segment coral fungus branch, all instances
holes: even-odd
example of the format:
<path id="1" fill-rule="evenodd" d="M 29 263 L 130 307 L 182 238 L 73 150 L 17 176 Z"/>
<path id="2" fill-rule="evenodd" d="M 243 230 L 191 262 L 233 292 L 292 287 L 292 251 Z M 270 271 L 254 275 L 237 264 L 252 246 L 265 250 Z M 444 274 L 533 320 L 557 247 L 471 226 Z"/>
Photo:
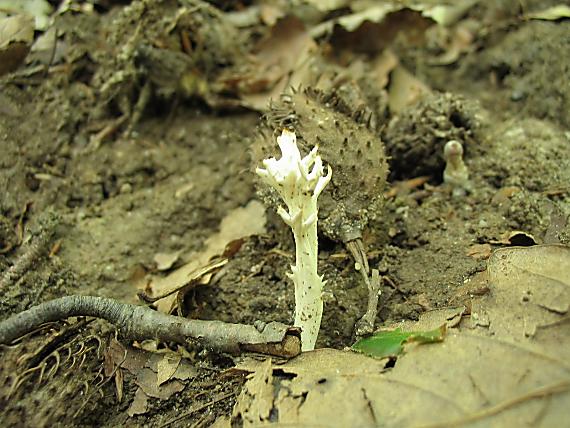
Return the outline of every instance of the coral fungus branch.
<path id="1" fill-rule="evenodd" d="M 331 179 L 332 171 L 329 165 L 325 176 L 323 164 L 316 147 L 305 157 L 301 158 L 294 133 L 284 130 L 277 140 L 283 156 L 278 160 L 274 158 L 263 160 L 263 168 L 257 168 L 256 172 L 263 180 L 277 191 L 287 206 L 287 210 L 279 206 L 278 213 L 284 221 L 293 231 L 296 247 L 296 264 L 291 267 L 292 272 L 288 275 L 293 280 L 295 288 L 295 325 L 302 328 L 302 351 L 314 349 L 320 326 L 323 308 L 322 293 L 324 285 L 323 277 L 317 274 L 318 243 L 317 239 L 318 197 Z"/>

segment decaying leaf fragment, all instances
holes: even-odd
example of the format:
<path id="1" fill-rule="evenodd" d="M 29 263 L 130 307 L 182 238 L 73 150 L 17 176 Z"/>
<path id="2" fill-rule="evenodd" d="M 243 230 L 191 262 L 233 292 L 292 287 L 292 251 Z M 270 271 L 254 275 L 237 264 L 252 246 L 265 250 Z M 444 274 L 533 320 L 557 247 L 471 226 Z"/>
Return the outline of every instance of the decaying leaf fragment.
<path id="1" fill-rule="evenodd" d="M 166 353 L 157 364 L 157 385 L 159 386 L 172 378 L 178 368 L 181 361 L 181 357 L 179 354 L 171 353 Z"/>
<path id="2" fill-rule="evenodd" d="M 162 400 L 167 400 L 175 393 L 183 390 L 185 386 L 183 383 L 177 380 L 173 380 L 165 384 L 159 385 L 159 379 L 157 373 L 148 368 L 143 368 L 138 372 L 136 382 L 138 386 L 142 389 L 147 396 L 161 399 Z"/>
<path id="3" fill-rule="evenodd" d="M 132 402 L 128 410 L 127 409 L 127 414 L 131 417 L 143 414 L 147 412 L 148 408 L 148 402 L 149 398 L 141 388 L 138 388 L 135 394 L 134 400 Z"/>
<path id="4" fill-rule="evenodd" d="M 241 392 L 233 411 L 232 418 L 234 421 L 239 420 L 246 426 L 269 420 L 270 414 L 273 407 L 273 391 L 272 374 L 273 368 L 271 359 L 266 359 L 250 377 Z"/>
<path id="5" fill-rule="evenodd" d="M 316 47 L 316 43 L 311 37 L 300 20 L 294 16 L 280 19 L 271 30 L 270 34 L 259 42 L 248 66 L 243 72 L 231 71 L 220 80 L 225 81 L 225 86 L 234 86 L 234 90 L 238 92 L 244 106 L 262 111 L 267 110 L 270 99 L 276 99 L 299 79 L 298 75 L 303 72 L 305 66 Z"/>
<path id="6" fill-rule="evenodd" d="M 114 376 L 119 403 L 123 395 L 123 387 L 124 375 L 129 373 L 135 377 L 135 382 L 138 386 L 134 399 L 131 403 L 127 412 L 130 417 L 146 413 L 148 404 L 150 398 L 157 398 L 163 400 L 170 398 L 174 393 L 182 391 L 185 387 L 184 381 L 197 375 L 197 369 L 186 360 L 182 358 L 180 354 L 168 351 L 163 353 L 149 352 L 129 346 L 125 346 L 113 338 L 106 349 L 104 362 L 105 376 Z"/>
<path id="7" fill-rule="evenodd" d="M 562 4 L 561 4 L 536 12 L 530 13 L 526 15 L 528 19 L 544 20 L 553 21 L 566 18 L 570 18 L 570 6 Z"/>
<path id="8" fill-rule="evenodd" d="M 22 64 L 30 49 L 34 34 L 34 17 L 25 14 L 13 15 L 15 16 L 4 17 L 0 16 L 0 76 L 9 72 L 13 71 Z"/>

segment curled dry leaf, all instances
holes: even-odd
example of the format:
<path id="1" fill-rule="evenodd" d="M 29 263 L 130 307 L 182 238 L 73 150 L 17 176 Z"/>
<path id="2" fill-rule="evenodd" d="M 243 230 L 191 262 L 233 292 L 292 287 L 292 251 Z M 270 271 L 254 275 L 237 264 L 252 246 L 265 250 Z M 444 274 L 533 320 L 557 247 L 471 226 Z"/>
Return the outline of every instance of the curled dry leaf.
<path id="1" fill-rule="evenodd" d="M 492 240 L 488 243 L 493 244 L 511 246 L 524 246 L 524 247 L 536 245 L 537 241 L 532 235 L 526 232 L 522 231 L 510 231 L 503 234 L 500 239 L 496 240 Z"/>

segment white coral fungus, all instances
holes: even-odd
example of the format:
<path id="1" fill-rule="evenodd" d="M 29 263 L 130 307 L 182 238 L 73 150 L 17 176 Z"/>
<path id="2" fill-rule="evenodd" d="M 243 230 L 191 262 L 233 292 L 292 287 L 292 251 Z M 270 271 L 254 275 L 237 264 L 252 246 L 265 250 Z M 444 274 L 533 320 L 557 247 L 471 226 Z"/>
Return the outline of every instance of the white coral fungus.
<path id="1" fill-rule="evenodd" d="M 323 307 L 322 295 L 324 283 L 323 277 L 318 275 L 317 267 L 318 244 L 317 239 L 318 197 L 332 177 L 332 171 L 329 165 L 325 176 L 322 160 L 317 154 L 317 147 L 314 147 L 308 155 L 302 158 L 296 143 L 296 134 L 285 129 L 277 140 L 283 156 L 279 159 L 271 158 L 263 161 L 264 168 L 257 168 L 256 172 L 263 180 L 277 191 L 287 206 L 287 210 L 279 206 L 278 213 L 287 225 L 292 228 L 296 246 L 296 264 L 291 266 L 292 272 L 289 276 L 293 280 L 295 288 L 295 326 L 301 327 L 302 351 L 313 350 L 316 342 L 321 322 Z"/>

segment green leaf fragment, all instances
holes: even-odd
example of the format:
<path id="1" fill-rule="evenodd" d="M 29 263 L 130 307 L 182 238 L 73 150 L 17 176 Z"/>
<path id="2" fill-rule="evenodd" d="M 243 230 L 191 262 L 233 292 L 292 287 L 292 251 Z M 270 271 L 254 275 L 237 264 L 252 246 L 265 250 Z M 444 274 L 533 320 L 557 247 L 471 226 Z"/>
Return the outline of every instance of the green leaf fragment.
<path id="1" fill-rule="evenodd" d="M 420 343 L 433 343 L 443 341 L 446 333 L 446 324 L 430 331 L 405 332 L 400 329 L 389 331 L 382 331 L 358 341 L 351 348 L 356 351 L 372 357 L 378 358 L 393 357 L 402 354 L 404 350 L 404 344 L 413 342 Z"/>

